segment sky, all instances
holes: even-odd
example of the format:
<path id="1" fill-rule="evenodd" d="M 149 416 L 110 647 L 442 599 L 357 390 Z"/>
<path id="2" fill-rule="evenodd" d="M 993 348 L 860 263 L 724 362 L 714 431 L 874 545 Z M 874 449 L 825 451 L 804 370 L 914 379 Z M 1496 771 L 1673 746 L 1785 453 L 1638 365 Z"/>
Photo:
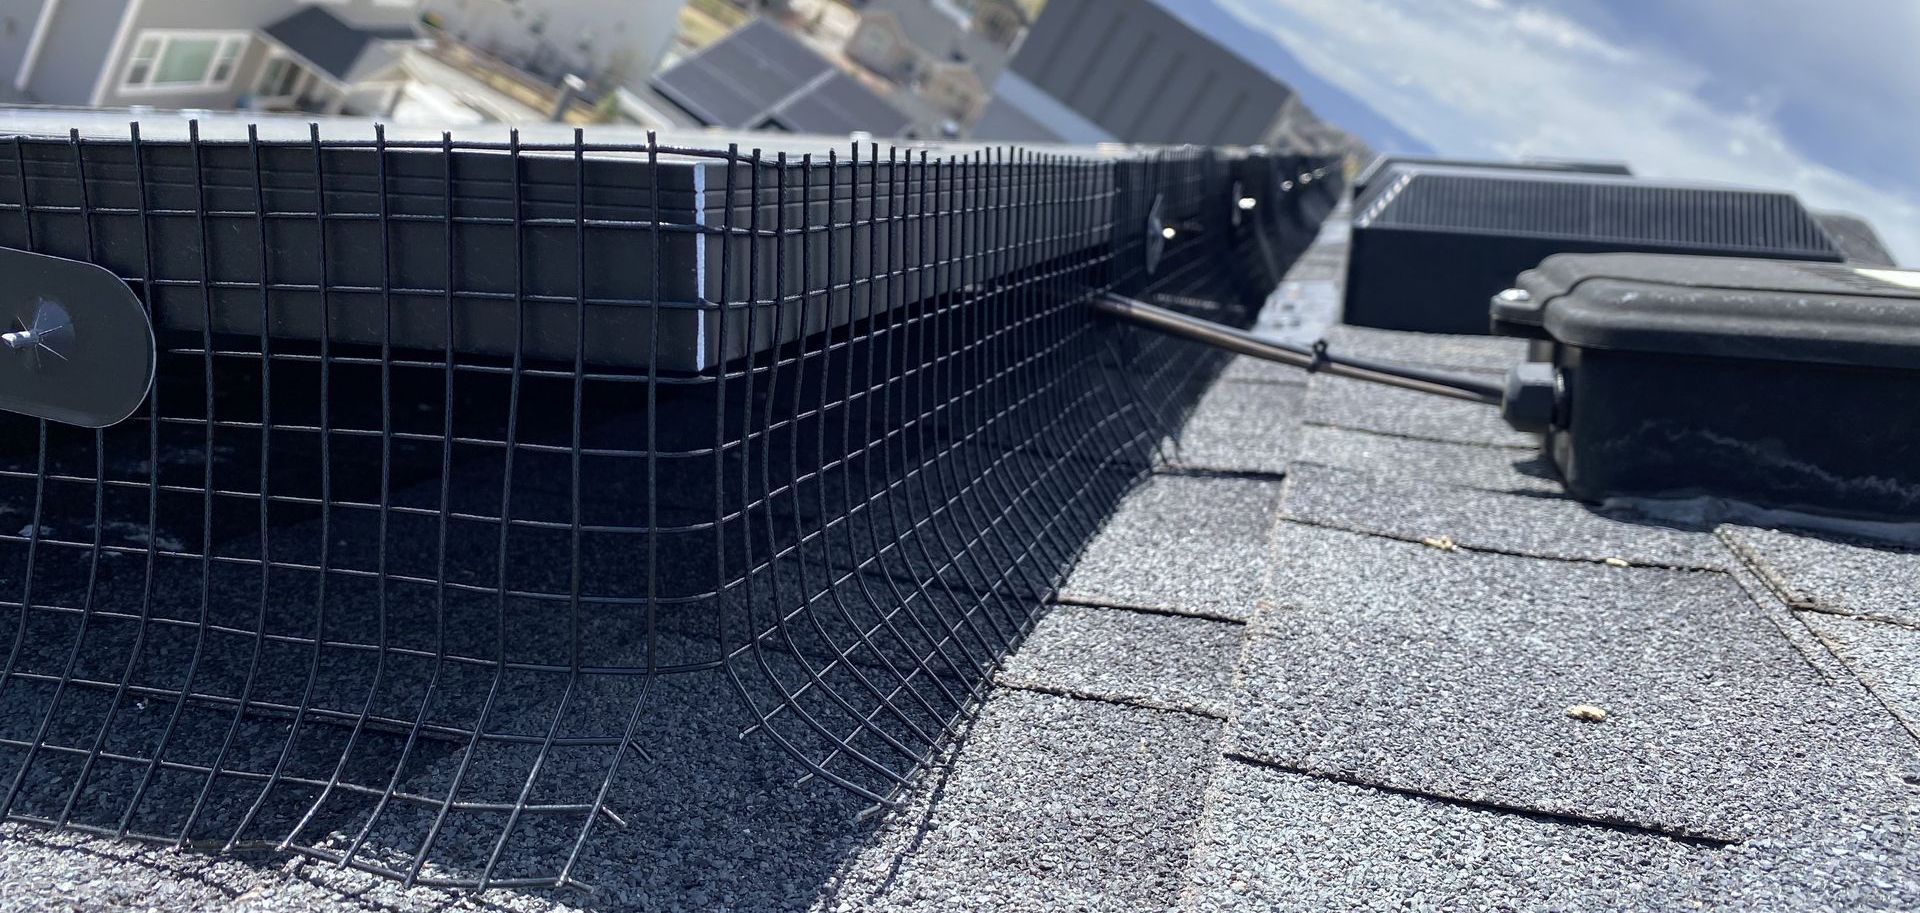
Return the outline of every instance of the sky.
<path id="1" fill-rule="evenodd" d="M 1337 124 L 1356 100 L 1397 127 L 1441 154 L 1509 158 L 1533 156 L 1627 161 L 1638 174 L 1788 189 L 1814 208 L 1847 211 L 1870 220 L 1899 263 L 1920 267 L 1920 2 L 1911 0 L 1376 0 L 1217 0 L 1228 13 L 1269 34 L 1337 93 L 1302 94 L 1321 116 Z"/>

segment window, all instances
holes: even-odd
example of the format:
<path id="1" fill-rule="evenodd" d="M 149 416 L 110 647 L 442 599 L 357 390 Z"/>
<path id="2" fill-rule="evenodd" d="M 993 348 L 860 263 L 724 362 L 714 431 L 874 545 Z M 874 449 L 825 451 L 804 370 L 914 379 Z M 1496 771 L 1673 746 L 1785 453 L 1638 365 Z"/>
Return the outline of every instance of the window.
<path id="1" fill-rule="evenodd" d="M 249 37 L 248 33 L 197 33 L 148 31 L 139 38 L 126 70 L 123 90 L 176 90 L 220 87 L 230 83 Z"/>
<path id="2" fill-rule="evenodd" d="M 289 57 L 278 54 L 269 59 L 263 67 L 254 94 L 261 98 L 284 98 L 294 95 L 304 74 L 304 70 Z"/>

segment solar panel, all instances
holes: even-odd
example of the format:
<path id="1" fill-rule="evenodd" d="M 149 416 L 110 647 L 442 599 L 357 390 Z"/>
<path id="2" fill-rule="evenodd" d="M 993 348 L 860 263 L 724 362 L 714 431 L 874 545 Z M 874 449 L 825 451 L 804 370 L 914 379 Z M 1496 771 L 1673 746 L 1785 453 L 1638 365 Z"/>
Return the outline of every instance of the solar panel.
<path id="1" fill-rule="evenodd" d="M 758 18 L 653 79 L 658 90 L 710 126 L 762 129 L 769 126 L 794 132 L 841 135 L 861 130 L 882 137 L 899 134 L 911 121 L 906 114 L 775 25 Z"/>
<path id="2" fill-rule="evenodd" d="M 0 546 L 0 818 L 179 846 L 288 852 L 426 885 L 586 885 L 633 864 L 596 837 L 631 816 L 671 816 L 635 770 L 696 779 L 746 737 L 810 776 L 870 800 L 895 803 L 943 752 L 1105 517 L 1143 474 L 1223 364 L 1220 353 L 1097 320 L 1088 302 L 1107 290 L 1245 325 L 1263 297 L 1234 280 L 1240 237 L 1279 196 L 1235 224 L 1230 163 L 1209 149 L 1029 152 L 932 145 L 899 150 L 755 138 L 769 153 L 716 146 L 507 142 L 306 138 L 145 136 L 13 135 L 0 142 L 0 245 L 108 267 L 154 319 L 154 391 L 130 419 L 97 431 L 0 411 L 0 503 L 16 507 Z M 696 349 L 729 356 L 668 368 L 663 357 L 696 316 Z M 1146 231 L 1150 214 L 1187 229 L 1169 241 Z M 609 315 L 625 324 L 626 345 L 602 348 Z"/>
<path id="3" fill-rule="evenodd" d="M 1838 261 L 1843 258 L 1822 229 L 1791 194 L 1722 186 L 1669 183 L 1603 174 L 1401 165 L 1386 172 L 1356 208 L 1348 266 L 1344 317 L 1347 323 L 1390 329 L 1472 334 L 1488 332 L 1488 299 L 1510 285 L 1514 276 L 1556 253 L 1645 252 Z"/>
<path id="4" fill-rule="evenodd" d="M 885 102 L 857 81 L 843 73 L 834 73 L 818 84 L 794 95 L 776 110 L 776 114 L 783 123 L 797 125 L 796 129 L 808 132 L 842 133 L 865 131 L 878 136 L 894 135 L 906 127 L 910 121 L 904 113 Z"/>

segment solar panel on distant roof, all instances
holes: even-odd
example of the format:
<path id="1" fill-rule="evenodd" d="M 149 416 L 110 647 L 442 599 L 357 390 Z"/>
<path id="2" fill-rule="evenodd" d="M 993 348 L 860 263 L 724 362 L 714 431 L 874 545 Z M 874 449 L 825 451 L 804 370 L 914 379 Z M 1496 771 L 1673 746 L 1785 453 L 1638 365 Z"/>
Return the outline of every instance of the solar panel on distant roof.
<path id="1" fill-rule="evenodd" d="M 911 122 L 908 116 L 780 28 L 764 20 L 754 20 L 653 79 L 656 89 L 708 125 L 760 129 L 768 122 L 796 132 L 836 134 L 864 131 L 881 136 L 897 135 Z"/>
<path id="2" fill-rule="evenodd" d="M 835 73 L 807 91 L 796 94 L 779 108 L 781 121 L 801 125 L 802 129 L 812 132 L 844 133 L 859 130 L 882 136 L 894 135 L 908 125 L 909 118 L 853 79 L 842 73 Z"/>

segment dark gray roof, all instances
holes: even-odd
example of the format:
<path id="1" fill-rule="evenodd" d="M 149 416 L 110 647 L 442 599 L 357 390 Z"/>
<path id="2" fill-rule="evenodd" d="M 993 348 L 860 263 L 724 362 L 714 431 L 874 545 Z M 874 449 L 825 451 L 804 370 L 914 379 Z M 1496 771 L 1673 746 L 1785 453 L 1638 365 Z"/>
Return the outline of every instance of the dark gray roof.
<path id="1" fill-rule="evenodd" d="M 975 67 L 984 80 L 990 81 L 1005 63 L 1005 52 L 983 36 L 970 31 L 968 13 L 944 0 L 875 0 L 866 6 L 863 15 L 885 13 L 893 17 L 909 42 L 939 63 L 963 62 Z"/>
<path id="2" fill-rule="evenodd" d="M 898 135 L 909 125 L 911 118 L 774 23 L 757 18 L 653 78 L 652 83 L 659 93 L 707 126 L 752 129 L 774 128 L 797 133 L 842 135 L 861 130 L 880 138 Z"/>
<path id="3" fill-rule="evenodd" d="M 384 53 L 386 43 L 414 41 L 420 36 L 411 24 L 387 23 L 357 25 L 348 23 L 323 6 L 307 5 L 302 9 L 266 27 L 264 31 L 270 38 L 321 70 L 327 76 L 338 82 L 350 82 L 367 74 L 376 55 Z"/>

